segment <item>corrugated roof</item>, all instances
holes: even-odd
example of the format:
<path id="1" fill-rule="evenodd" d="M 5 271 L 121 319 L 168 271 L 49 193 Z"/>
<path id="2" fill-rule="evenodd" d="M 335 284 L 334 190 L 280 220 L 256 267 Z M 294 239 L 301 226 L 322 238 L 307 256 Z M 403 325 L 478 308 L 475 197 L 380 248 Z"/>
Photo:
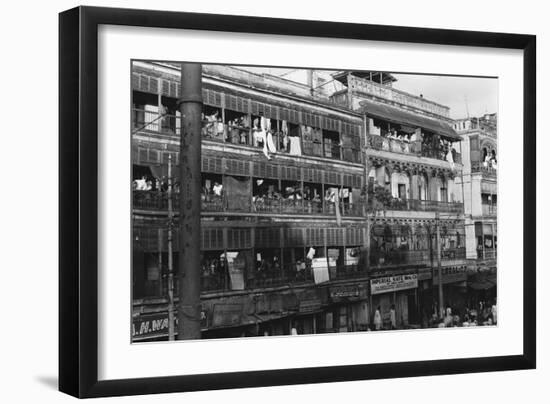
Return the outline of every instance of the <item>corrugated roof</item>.
<path id="1" fill-rule="evenodd" d="M 367 116 L 386 120 L 393 123 L 416 127 L 419 127 L 455 140 L 461 140 L 461 138 L 450 125 L 440 120 L 434 119 L 415 113 L 406 111 L 389 105 L 385 105 L 367 100 L 365 100 L 360 102 L 361 107 L 360 112 L 365 113 Z"/>

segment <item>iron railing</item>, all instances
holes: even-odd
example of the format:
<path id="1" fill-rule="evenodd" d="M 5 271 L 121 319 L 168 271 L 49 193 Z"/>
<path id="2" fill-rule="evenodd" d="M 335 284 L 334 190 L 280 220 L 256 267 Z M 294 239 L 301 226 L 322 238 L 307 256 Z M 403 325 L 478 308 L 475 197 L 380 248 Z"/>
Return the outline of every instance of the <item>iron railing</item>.
<path id="1" fill-rule="evenodd" d="M 484 176 L 491 177 L 496 177 L 497 175 L 497 168 L 493 167 L 493 165 L 489 162 L 485 162 L 475 161 L 471 163 L 472 169 L 472 173 L 481 173 L 483 177 Z"/>
<path id="2" fill-rule="evenodd" d="M 389 210 L 415 211 L 434 212 L 456 213 L 457 214 L 463 213 L 464 209 L 463 203 L 457 202 L 447 202 L 427 200 L 392 198 L 384 207 L 384 209 Z"/>
<path id="3" fill-rule="evenodd" d="M 496 216 L 497 214 L 497 205 L 493 204 L 482 204 L 482 214 L 485 216 Z"/>
<path id="4" fill-rule="evenodd" d="M 232 197 L 230 202 L 226 196 L 209 195 L 201 197 L 201 208 L 203 212 L 238 212 L 257 213 L 323 215 L 336 216 L 335 203 L 298 199 L 257 198 L 251 201 L 249 197 Z M 388 210 L 419 211 L 430 212 L 463 213 L 463 204 L 458 202 L 444 202 L 436 201 L 393 198 L 383 209 Z M 149 191 L 133 190 L 133 209 L 166 211 L 168 207 L 168 196 L 166 192 L 158 191 Z M 361 217 L 366 215 L 367 208 L 366 204 L 361 202 L 354 203 L 340 202 L 339 209 L 341 216 Z M 174 192 L 172 201 L 174 211 L 179 210 L 179 200 L 178 193 Z M 490 211 L 496 213 L 496 206 Z"/>
<path id="5" fill-rule="evenodd" d="M 443 148 L 429 148 L 421 143 L 421 141 L 406 141 L 372 134 L 368 136 L 368 146 L 373 149 L 378 150 L 425 157 L 432 158 L 440 160 L 447 161 L 447 154 Z M 461 164 L 462 161 L 460 152 L 453 152 L 453 162 Z"/>

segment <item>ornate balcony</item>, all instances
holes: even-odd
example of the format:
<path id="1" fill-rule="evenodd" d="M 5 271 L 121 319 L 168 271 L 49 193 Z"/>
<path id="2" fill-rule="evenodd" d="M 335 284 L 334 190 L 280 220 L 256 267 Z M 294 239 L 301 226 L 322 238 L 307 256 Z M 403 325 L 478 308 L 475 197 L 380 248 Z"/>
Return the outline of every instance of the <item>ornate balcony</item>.
<path id="1" fill-rule="evenodd" d="M 421 141 L 414 141 L 412 142 L 383 136 L 373 135 L 368 135 L 368 147 L 377 150 L 414 156 L 431 158 L 443 161 L 447 161 L 447 153 L 442 149 L 427 148 Z M 453 163 L 462 164 L 461 154 L 455 151 L 453 154 Z"/>
<path id="2" fill-rule="evenodd" d="M 476 161 L 471 163 L 472 169 L 472 173 L 481 173 L 483 177 L 491 178 L 496 178 L 497 176 L 497 168 L 489 162 L 482 162 Z"/>

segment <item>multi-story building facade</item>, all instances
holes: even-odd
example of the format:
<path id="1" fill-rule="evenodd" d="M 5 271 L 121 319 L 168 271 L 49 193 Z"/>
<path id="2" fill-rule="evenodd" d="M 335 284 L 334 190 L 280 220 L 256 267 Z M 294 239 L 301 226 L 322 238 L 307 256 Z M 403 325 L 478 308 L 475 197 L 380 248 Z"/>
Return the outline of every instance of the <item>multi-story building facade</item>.
<path id="1" fill-rule="evenodd" d="M 343 72 L 333 76 L 346 87 L 331 96 L 334 101 L 364 115 L 365 123 L 365 169 L 369 199 L 368 206 L 368 219 L 370 234 L 368 247 L 371 283 L 370 294 L 371 311 L 378 307 L 387 321 L 392 304 L 396 309 L 398 326 L 415 324 L 425 326 L 432 314 L 439 311 L 439 272 L 437 255 L 439 250 L 443 288 L 443 305 L 462 310 L 466 303 L 466 290 L 467 269 L 465 257 L 465 234 L 463 212 L 463 192 L 460 182 L 462 166 L 459 142 L 460 138 L 453 129 L 448 107 L 396 89 L 392 84 L 397 80 L 391 74 L 376 72 Z M 402 287 L 386 285 L 402 275 L 417 279 Z M 379 281 L 385 286 L 378 291 L 372 284 Z M 437 232 L 441 238 L 437 244 Z"/>
<path id="2" fill-rule="evenodd" d="M 425 326 L 436 305 L 438 282 L 444 285 L 445 305 L 461 308 L 466 302 L 466 249 L 460 145 L 446 106 L 392 88 L 393 76 L 376 72 L 333 74 L 340 90 L 329 94 L 312 90 L 311 83 L 304 84 L 228 66 L 203 65 L 203 93 L 201 251 L 202 335 L 206 338 L 367 330 L 378 306 L 387 326 L 392 305 L 395 309 L 398 327 Z M 178 226 L 170 219 L 168 194 L 177 213 L 179 186 L 176 165 L 178 161 L 180 117 L 177 108 L 180 78 L 178 66 L 164 63 L 134 62 L 132 71 L 133 103 L 132 147 L 134 184 L 133 199 L 133 308 L 135 341 L 166 338 L 168 252 L 170 243 L 178 246 Z M 174 271 L 178 268 L 177 253 L 172 258 Z M 173 193 L 166 190 L 173 183 Z"/>
<path id="3" fill-rule="evenodd" d="M 468 285 L 478 291 L 475 300 L 482 301 L 496 300 L 497 237 L 497 114 L 493 113 L 479 117 L 459 119 L 455 121 L 454 128 L 462 136 L 461 147 L 464 152 L 463 163 L 464 209 L 467 240 L 466 251 L 473 274 Z"/>

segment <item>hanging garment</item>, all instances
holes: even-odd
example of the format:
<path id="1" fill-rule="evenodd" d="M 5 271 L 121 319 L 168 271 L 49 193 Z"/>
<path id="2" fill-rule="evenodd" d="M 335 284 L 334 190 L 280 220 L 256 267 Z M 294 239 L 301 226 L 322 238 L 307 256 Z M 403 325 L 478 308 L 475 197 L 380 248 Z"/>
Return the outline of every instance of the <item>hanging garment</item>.
<path id="1" fill-rule="evenodd" d="M 266 138 L 265 140 L 265 135 L 264 134 L 264 139 L 263 146 L 262 150 L 264 155 L 265 155 L 268 160 L 271 160 L 271 158 L 269 154 Z"/>
<path id="2" fill-rule="evenodd" d="M 454 170 L 454 164 L 453 155 L 451 150 L 450 148 L 446 156 L 446 160 L 450 163 L 451 169 Z"/>
<path id="3" fill-rule="evenodd" d="M 283 149 L 285 152 L 288 151 L 289 138 L 287 134 L 285 132 L 282 139 Z"/>
<path id="4" fill-rule="evenodd" d="M 315 285 L 316 284 L 322 283 L 330 280 L 328 267 L 326 258 L 314 258 L 311 262 L 314 281 Z"/>
<path id="5" fill-rule="evenodd" d="M 288 128 L 287 121 L 285 120 L 282 121 L 281 129 L 282 133 L 286 135 L 288 134 Z"/>
<path id="6" fill-rule="evenodd" d="M 382 320 L 381 315 L 379 310 L 378 309 L 375 311 L 374 318 L 374 322 L 375 328 L 376 330 L 380 330 L 382 325 Z"/>
<path id="7" fill-rule="evenodd" d="M 337 225 L 340 226 L 341 226 L 341 217 L 340 206 L 339 202 L 338 193 L 335 193 L 334 204 L 335 202 L 335 209 Z"/>
<path id="8" fill-rule="evenodd" d="M 301 155 L 301 153 L 300 138 L 296 136 L 291 136 L 289 137 L 290 143 L 290 149 L 289 154 L 294 155 Z"/>
<path id="9" fill-rule="evenodd" d="M 261 117 L 260 121 L 260 125 L 263 130 L 267 132 L 268 131 L 271 129 L 271 123 L 270 119 L 263 117 Z"/>
<path id="10" fill-rule="evenodd" d="M 273 137 L 271 132 L 268 132 L 267 135 L 267 145 L 269 152 L 274 153 L 276 153 L 277 150 L 275 144 L 273 140 Z"/>

